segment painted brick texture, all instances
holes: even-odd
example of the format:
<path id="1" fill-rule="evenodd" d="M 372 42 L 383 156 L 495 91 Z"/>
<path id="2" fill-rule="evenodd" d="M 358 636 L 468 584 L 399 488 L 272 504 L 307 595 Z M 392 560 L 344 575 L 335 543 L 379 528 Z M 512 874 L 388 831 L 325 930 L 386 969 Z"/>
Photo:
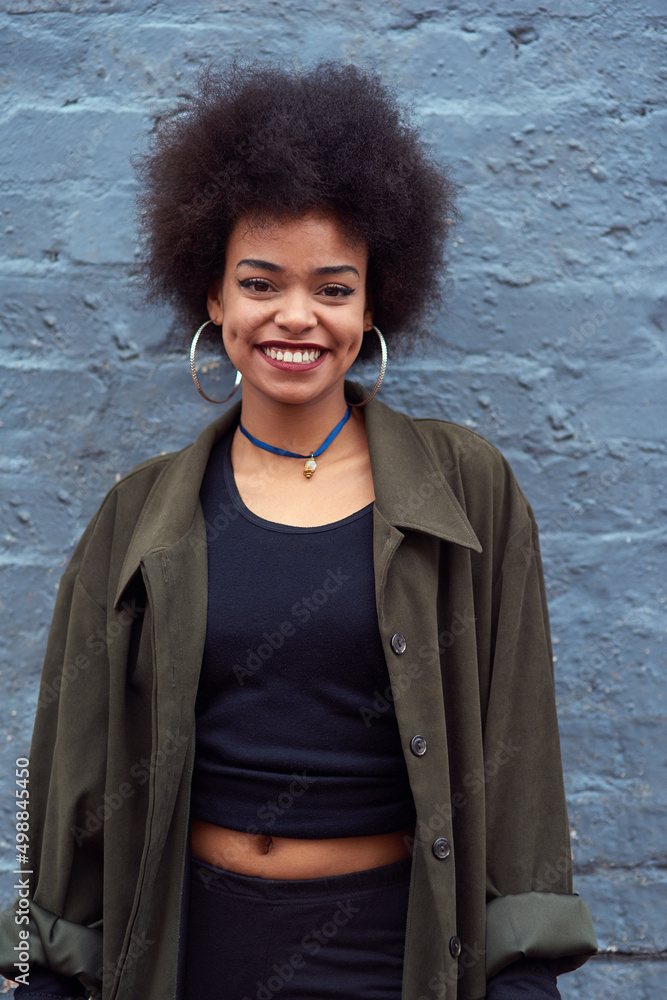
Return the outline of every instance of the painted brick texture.
<path id="1" fill-rule="evenodd" d="M 507 455 L 538 518 L 551 612 L 564 765 L 573 839 L 576 888 L 591 906 L 603 954 L 558 982 L 565 1000 L 656 1000 L 667 995 L 667 785 L 664 671 L 667 621 L 666 330 L 667 7 L 659 0 L 528 2 L 407 4 L 401 0 L 317 2 L 172 2 L 7 0 L 0 4 L 2 111 L 0 249 L 0 697 L 0 905 L 10 903 L 14 856 L 13 761 L 28 752 L 43 652 L 59 577 L 86 523 L 115 479 L 146 457 L 185 446 L 217 413 L 192 387 L 184 346 L 194 332 L 176 330 L 168 310 L 146 309 L 129 276 L 135 257 L 133 210 L 135 184 L 129 158 L 152 114 L 186 92 L 197 67 L 239 51 L 292 64 L 330 56 L 377 67 L 413 102 L 437 157 L 448 162 L 460 187 L 463 221 L 452 249 L 449 294 L 437 324 L 438 350 L 390 362 L 380 398 L 414 415 L 443 417 L 477 429 Z M 357 377 L 373 384 L 374 367 L 358 368 Z"/>

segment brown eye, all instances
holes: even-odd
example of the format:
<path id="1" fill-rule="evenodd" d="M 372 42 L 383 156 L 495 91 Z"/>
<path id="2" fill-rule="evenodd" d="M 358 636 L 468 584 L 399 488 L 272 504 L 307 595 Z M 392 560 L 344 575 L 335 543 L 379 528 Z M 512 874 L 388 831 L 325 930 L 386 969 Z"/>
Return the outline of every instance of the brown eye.
<path id="1" fill-rule="evenodd" d="M 245 279 L 238 282 L 241 287 L 248 288 L 256 292 L 262 293 L 271 290 L 271 286 L 265 279 Z"/>
<path id="2" fill-rule="evenodd" d="M 322 290 L 322 293 L 328 297 L 332 297 L 336 298 L 341 297 L 345 297 L 351 295 L 354 290 L 346 286 L 333 284 L 325 286 Z"/>

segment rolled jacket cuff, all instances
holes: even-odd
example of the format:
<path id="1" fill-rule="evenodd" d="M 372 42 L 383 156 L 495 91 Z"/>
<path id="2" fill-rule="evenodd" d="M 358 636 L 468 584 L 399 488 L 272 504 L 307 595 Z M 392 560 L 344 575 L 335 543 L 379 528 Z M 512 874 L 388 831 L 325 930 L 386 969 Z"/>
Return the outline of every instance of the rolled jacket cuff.
<path id="1" fill-rule="evenodd" d="M 101 973 L 103 962 L 101 919 L 88 927 L 69 921 L 45 909 L 30 899 L 28 911 L 29 921 L 19 926 L 28 931 L 28 939 L 19 937 L 19 928 L 14 919 L 17 912 L 17 903 L 0 913 L 0 971 L 6 977 L 14 981 L 19 969 L 19 953 L 16 949 L 18 945 L 26 945 L 28 964 L 33 963 L 56 971 L 65 976 L 75 977 L 96 996 L 101 995 Z"/>
<path id="2" fill-rule="evenodd" d="M 579 895 L 547 892 L 527 892 L 497 897 L 489 902 L 486 909 L 486 975 L 489 980 L 507 965 L 524 957 L 558 959 L 558 974 L 569 972 L 582 965 L 599 950 L 589 908 Z"/>

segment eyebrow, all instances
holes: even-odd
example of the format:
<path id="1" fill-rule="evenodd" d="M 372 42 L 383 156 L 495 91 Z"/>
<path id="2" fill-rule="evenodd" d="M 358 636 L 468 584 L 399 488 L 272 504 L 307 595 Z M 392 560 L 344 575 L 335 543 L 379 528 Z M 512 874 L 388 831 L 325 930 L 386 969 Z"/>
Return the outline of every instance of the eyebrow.
<path id="1" fill-rule="evenodd" d="M 235 269 L 237 269 L 244 265 L 276 273 L 284 272 L 284 268 L 274 263 L 258 259 L 245 258 L 239 261 Z M 352 273 L 360 277 L 358 270 L 351 265 L 326 266 L 315 269 L 312 273 L 317 275 Z"/>

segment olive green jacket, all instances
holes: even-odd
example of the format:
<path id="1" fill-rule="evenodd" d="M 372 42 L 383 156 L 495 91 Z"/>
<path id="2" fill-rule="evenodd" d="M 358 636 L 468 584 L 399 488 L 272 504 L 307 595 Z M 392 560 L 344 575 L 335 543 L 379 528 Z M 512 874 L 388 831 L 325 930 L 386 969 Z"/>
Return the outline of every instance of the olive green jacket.
<path id="1" fill-rule="evenodd" d="M 377 611 L 390 684 L 376 696 L 378 714 L 393 700 L 418 819 L 413 849 L 402 1000 L 477 1000 L 485 995 L 487 978 L 523 955 L 558 958 L 563 972 L 579 967 L 597 949 L 589 908 L 572 890 L 569 834 L 562 776 L 547 609 L 535 518 L 503 455 L 475 432 L 444 420 L 411 418 L 374 399 L 364 408 L 375 495 L 373 537 Z M 207 531 L 198 494 L 212 444 L 241 416 L 237 402 L 180 452 L 155 457 L 136 467 L 111 489 L 80 540 L 59 586 L 43 671 L 31 748 L 29 886 L 0 917 L 0 972 L 16 980 L 27 928 L 31 960 L 80 979 L 101 1000 L 171 1000 L 180 994 L 177 965 L 183 951 L 182 908 L 189 840 L 189 802 L 194 753 L 195 702 L 207 619 Z M 348 399 L 359 402 L 367 392 L 357 383 L 345 382 Z"/>

